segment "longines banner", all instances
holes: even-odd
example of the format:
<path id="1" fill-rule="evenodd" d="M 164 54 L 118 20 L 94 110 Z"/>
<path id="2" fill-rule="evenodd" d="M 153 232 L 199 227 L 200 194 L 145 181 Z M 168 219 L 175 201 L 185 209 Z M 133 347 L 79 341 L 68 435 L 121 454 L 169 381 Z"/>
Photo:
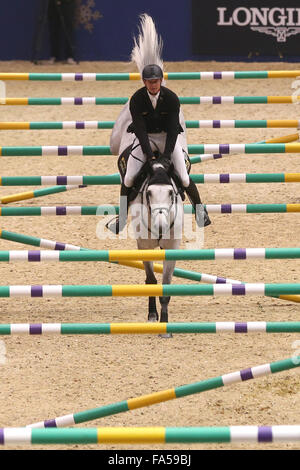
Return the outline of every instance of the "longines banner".
<path id="1" fill-rule="evenodd" d="M 192 42 L 193 54 L 204 56 L 222 56 L 231 57 L 238 56 L 242 57 L 267 56 L 288 57 L 300 55 L 300 0 L 211 0 L 204 2 L 197 0 L 192 0 Z"/>

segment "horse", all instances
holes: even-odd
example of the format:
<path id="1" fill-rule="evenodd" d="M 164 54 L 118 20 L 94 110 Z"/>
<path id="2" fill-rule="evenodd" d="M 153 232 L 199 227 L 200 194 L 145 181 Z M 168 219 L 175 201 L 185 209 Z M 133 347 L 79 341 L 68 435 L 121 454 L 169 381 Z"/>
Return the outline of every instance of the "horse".
<path id="1" fill-rule="evenodd" d="M 154 249 L 158 247 L 161 249 L 179 249 L 182 240 L 184 209 L 183 208 L 183 195 L 171 173 L 158 165 L 143 183 L 135 199 L 130 203 L 129 208 L 131 219 L 130 223 L 137 243 L 138 250 Z M 170 300 L 170 296 L 161 296 L 159 299 L 161 307 L 160 317 L 157 310 L 156 297 L 149 297 L 148 306 L 148 322 L 168 322 L 168 307 Z M 163 261 L 163 267 L 162 284 L 171 284 L 176 261 Z M 153 269 L 153 262 L 145 261 L 143 262 L 146 275 L 145 284 L 157 284 L 157 280 Z M 162 337 L 172 337 L 169 334 Z"/>
<path id="2" fill-rule="evenodd" d="M 178 249 L 182 239 L 183 217 L 183 201 L 184 197 L 182 188 L 176 175 L 171 173 L 172 167 L 167 171 L 159 164 L 154 163 L 137 191 L 130 196 L 131 200 L 128 208 L 131 215 L 131 224 L 134 228 L 134 234 L 138 249 L 153 249 L 158 247 L 162 249 Z M 136 65 L 140 73 L 147 64 L 158 64 L 163 71 L 163 62 L 161 57 L 162 41 L 158 36 L 152 18 L 145 14 L 141 18 L 141 26 L 138 41 L 134 39 L 134 47 L 131 54 L 131 59 Z M 122 178 L 126 172 L 128 150 L 134 148 L 136 136 L 127 131 L 132 120 L 128 101 L 116 120 L 111 134 L 110 143 L 111 152 L 115 155 L 119 155 L 118 166 Z M 160 297 L 161 310 L 160 318 L 157 311 L 155 297 L 149 297 L 148 310 L 148 321 L 155 321 L 168 322 L 168 305 L 171 297 Z M 185 119 L 180 108 L 179 119 L 182 131 L 178 136 L 178 141 L 186 158 L 188 154 Z M 163 261 L 163 275 L 162 284 L 171 284 L 176 261 Z M 145 284 L 158 284 L 153 269 L 153 263 L 145 261 L 144 265 L 146 276 Z M 143 174 L 143 166 L 138 174 Z M 163 335 L 168 337 L 172 335 Z"/>

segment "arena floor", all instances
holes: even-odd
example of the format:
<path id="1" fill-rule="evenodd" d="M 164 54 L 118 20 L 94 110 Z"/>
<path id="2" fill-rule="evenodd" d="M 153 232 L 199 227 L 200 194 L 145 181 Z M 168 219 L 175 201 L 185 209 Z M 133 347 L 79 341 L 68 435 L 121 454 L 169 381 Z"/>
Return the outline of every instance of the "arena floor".
<path id="1" fill-rule="evenodd" d="M 21 426 L 167 389 L 290 357 L 295 354 L 295 341 L 300 339 L 298 334 L 226 334 L 178 334 L 168 341 L 153 335 L 6 336 L 2 338 L 6 349 L 6 363 L 0 366 L 1 380 L 0 408 L 1 412 L 0 427 Z M 300 390 L 299 369 L 289 371 L 85 423 L 81 427 L 114 426 L 164 426 L 168 427 L 299 424 Z M 1 323 L 109 322 L 142 322 L 146 320 L 147 298 L 111 298 L 25 299 L 1 299 Z M 204 248 L 275 247 L 299 247 L 299 213 L 282 214 L 211 215 L 212 224 L 205 229 Z M 169 317 L 170 322 L 263 321 L 297 321 L 300 309 L 300 304 L 265 297 L 175 297 L 170 300 Z M 0 263 L 1 285 L 32 284 L 140 284 L 146 279 L 142 271 L 106 263 L 22 263 L 14 264 Z M 97 239 L 96 226 L 104 219 L 94 216 L 60 217 L 6 217 L 1 222 L 1 229 L 73 244 L 92 249 L 113 249 L 136 248 L 135 240 Z M 21 157 L 1 158 L 1 176 L 26 175 L 103 175 L 117 172 L 115 155 L 90 157 Z M 298 260 L 259 260 L 234 262 L 224 261 L 178 262 L 178 267 L 249 282 L 277 283 L 282 282 L 299 282 Z M 6 83 L 7 97 L 129 96 L 140 86 L 140 82 L 46 82 L 12 81 Z M 205 204 L 232 203 L 300 203 L 298 183 L 285 184 L 260 184 L 198 185 Z M 293 79 L 260 80 L 170 81 L 166 84 L 180 96 L 227 95 L 293 95 Z M 192 173 L 258 173 L 299 172 L 299 154 L 268 154 L 262 155 L 234 155 L 194 165 Z M 88 106 L 3 106 L 1 121 L 116 120 L 121 106 Z M 223 105 L 183 105 L 185 119 L 299 119 L 299 104 L 239 105 Z M 25 131 L 1 131 L 1 146 L 76 145 L 109 145 L 110 130 L 61 130 Z M 188 129 L 188 144 L 213 143 L 250 143 L 294 133 L 296 129 Z M 118 204 L 119 186 L 91 186 L 86 188 L 16 203 L 21 206 Z M 299 443 L 265 444 L 115 445 L 55 445 L 50 448 L 60 450 L 169 449 L 219 449 L 237 450 L 254 449 L 299 449 Z M 25 62 L 2 62 L 1 72 L 125 72 L 136 71 L 130 64 L 110 62 L 82 62 L 78 66 L 58 65 L 35 65 Z M 165 71 L 276 70 L 300 68 L 298 64 L 248 63 L 183 62 L 165 64 Z M 0 250 L 32 248 L 0 239 Z M 35 188 L 1 187 L 1 196 Z M 49 450 L 50 446 L 36 445 L 35 450 Z M 18 450 L 33 449 L 29 446 L 16 446 Z M 174 278 L 174 283 L 192 283 Z M 188 240 L 183 239 L 182 248 L 187 247 Z"/>

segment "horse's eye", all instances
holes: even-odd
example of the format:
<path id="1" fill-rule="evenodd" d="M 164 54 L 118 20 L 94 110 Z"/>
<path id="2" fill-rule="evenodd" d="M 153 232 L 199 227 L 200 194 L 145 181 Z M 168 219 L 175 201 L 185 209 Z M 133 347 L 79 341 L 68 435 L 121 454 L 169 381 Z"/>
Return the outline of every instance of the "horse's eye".
<path id="1" fill-rule="evenodd" d="M 172 197 L 173 191 L 171 190 L 169 190 L 169 196 Z"/>
<path id="2" fill-rule="evenodd" d="M 146 194 L 146 198 L 150 198 L 151 196 L 151 190 L 147 190 Z"/>

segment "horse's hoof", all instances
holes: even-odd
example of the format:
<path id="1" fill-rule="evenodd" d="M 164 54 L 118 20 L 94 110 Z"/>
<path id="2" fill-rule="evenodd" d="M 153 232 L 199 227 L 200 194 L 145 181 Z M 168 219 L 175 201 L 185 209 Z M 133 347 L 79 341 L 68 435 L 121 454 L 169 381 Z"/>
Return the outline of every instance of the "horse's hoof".
<path id="1" fill-rule="evenodd" d="M 157 335 L 161 338 L 168 339 L 173 337 L 172 333 L 165 333 L 163 334 L 162 334 Z"/>
<path id="2" fill-rule="evenodd" d="M 152 313 L 154 314 L 149 314 L 148 317 L 148 322 L 157 322 L 159 318 L 158 315 L 159 314 Z"/>

